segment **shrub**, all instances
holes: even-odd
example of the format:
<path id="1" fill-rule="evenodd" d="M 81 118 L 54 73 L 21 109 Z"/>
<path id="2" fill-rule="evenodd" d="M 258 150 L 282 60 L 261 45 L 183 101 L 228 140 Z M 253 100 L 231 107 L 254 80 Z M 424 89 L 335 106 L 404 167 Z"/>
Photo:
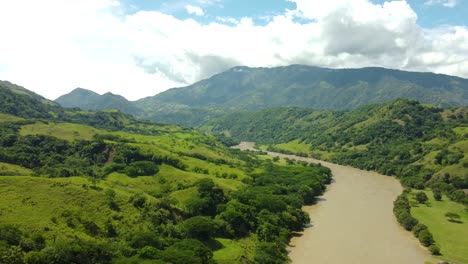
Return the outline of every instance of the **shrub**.
<path id="1" fill-rule="evenodd" d="M 139 257 L 145 259 L 157 259 L 159 254 L 159 250 L 153 247 L 149 246 L 146 246 L 138 250 Z"/>
<path id="2" fill-rule="evenodd" d="M 142 208 L 145 207 L 146 202 L 146 198 L 143 194 L 139 193 L 135 193 L 130 199 L 130 200 L 128 201 L 132 203 L 134 207 L 138 208 Z"/>
<path id="3" fill-rule="evenodd" d="M 441 254 L 440 251 L 439 247 L 433 244 L 434 245 L 430 245 L 428 248 L 428 249 L 431 253 L 433 255 L 439 255 Z"/>
<path id="4" fill-rule="evenodd" d="M 431 233 L 426 229 L 427 230 L 423 230 L 420 232 L 418 237 L 421 244 L 427 247 L 434 243 L 433 237 Z"/>
<path id="5" fill-rule="evenodd" d="M 7 238 L 7 241 L 9 245 L 11 245 L 16 246 L 20 244 L 22 236 L 22 232 L 16 227 L 11 225 L 0 225 L 0 238 L 5 239 L 3 238 Z"/>
<path id="6" fill-rule="evenodd" d="M 417 225 L 413 227 L 412 231 L 416 237 L 419 237 L 419 233 L 424 230 L 427 230 L 428 229 L 427 226 L 421 223 L 418 223 Z"/>
<path id="7" fill-rule="evenodd" d="M 147 175 L 152 175 L 156 174 L 159 170 L 159 168 L 154 162 L 148 161 L 138 161 L 132 163 L 125 168 L 125 171 L 128 176 L 133 177 Z"/>
<path id="8" fill-rule="evenodd" d="M 426 192 L 421 192 L 423 191 L 416 193 L 416 196 L 415 197 L 418 202 L 422 204 L 425 204 L 423 203 L 427 202 L 428 198 L 426 194 L 424 193 Z"/>
<path id="9" fill-rule="evenodd" d="M 195 216 L 186 220 L 182 224 L 182 229 L 188 238 L 198 239 L 204 241 L 209 240 L 217 229 L 213 227 L 214 223 L 212 219 L 208 217 L 199 216 Z"/>

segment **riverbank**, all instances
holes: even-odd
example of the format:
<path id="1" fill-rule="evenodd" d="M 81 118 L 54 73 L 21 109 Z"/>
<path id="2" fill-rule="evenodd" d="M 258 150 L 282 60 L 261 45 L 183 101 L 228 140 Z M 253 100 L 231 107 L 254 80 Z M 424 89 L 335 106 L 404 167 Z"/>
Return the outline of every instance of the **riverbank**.
<path id="1" fill-rule="evenodd" d="M 362 264 L 371 263 L 424 263 L 430 261 L 435 262 L 426 249 L 421 246 L 411 233 L 404 230 L 399 226 L 392 212 L 394 199 L 403 191 L 400 183 L 394 178 L 371 172 L 321 161 L 314 159 L 272 152 L 267 155 L 319 163 L 332 169 L 334 181 L 329 187 L 326 193 L 320 198 L 318 203 L 312 206 L 305 207 L 304 210 L 309 213 L 312 220 L 310 228 L 305 229 L 301 236 L 294 237 L 291 241 L 289 251 L 293 263 L 326 263 L 330 264 L 341 263 L 358 263 Z M 254 143 L 243 142 L 237 148 L 244 150 L 253 150 Z"/>

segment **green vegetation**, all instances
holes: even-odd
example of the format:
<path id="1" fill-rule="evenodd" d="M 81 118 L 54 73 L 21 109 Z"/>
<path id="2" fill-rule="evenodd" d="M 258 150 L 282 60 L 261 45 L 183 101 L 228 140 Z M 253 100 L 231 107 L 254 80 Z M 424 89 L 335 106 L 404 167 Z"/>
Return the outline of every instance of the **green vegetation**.
<path id="1" fill-rule="evenodd" d="M 276 163 L 255 154 L 229 149 L 215 139 L 196 130 L 167 125 L 162 125 L 139 121 L 118 111 L 84 112 L 77 110 L 66 110 L 52 104 L 42 103 L 35 97 L 20 89 L 20 93 L 9 91 L 20 101 L 0 117 L 0 176 L 0 189 L 0 263 L 237 263 L 243 261 L 257 263 L 285 263 L 288 259 L 286 249 L 291 233 L 299 231 L 309 222 L 308 215 L 300 209 L 303 205 L 312 203 L 330 181 L 330 170 L 322 166 L 291 161 L 287 163 Z M 38 119 L 17 118 L 11 113 L 21 113 L 25 118 L 30 102 L 37 105 L 35 114 Z"/>
<path id="2" fill-rule="evenodd" d="M 140 117 L 159 122 L 197 126 L 228 113 L 264 109 L 274 107 L 288 107 L 292 106 L 339 110 L 354 109 L 369 104 L 384 103 L 404 97 L 439 106 L 465 106 L 468 102 L 468 80 L 439 74 L 408 72 L 379 68 L 347 69 L 330 69 L 300 65 L 292 65 L 287 67 L 261 68 L 236 67 L 186 87 L 171 89 L 160 94 L 133 102 L 129 102 L 118 96 L 110 94 L 100 96 L 92 92 L 78 89 L 67 95 L 63 96 L 56 101 L 63 106 L 97 110 L 117 108 L 126 113 L 136 114 Z"/>
<path id="3" fill-rule="evenodd" d="M 235 114 L 210 122 L 203 129 L 216 135 L 231 135 L 235 140 L 252 141 L 265 145 L 269 150 L 304 156 L 310 156 L 367 170 L 374 170 L 387 175 L 395 175 L 401 178 L 401 182 L 406 186 L 419 189 L 433 187 L 442 193 L 453 193 L 457 190 L 468 188 L 468 142 L 464 127 L 468 124 L 468 108 L 444 109 L 423 105 L 415 101 L 401 99 L 387 104 L 367 106 L 350 112 L 321 111 L 299 108 L 280 108 Z M 463 203 L 468 203 L 468 197 L 459 193 L 449 196 Z"/>
<path id="4" fill-rule="evenodd" d="M 433 196 L 429 190 L 425 190 L 425 192 L 430 199 L 425 204 L 413 203 L 411 198 L 410 203 L 412 202 L 411 213 L 418 221 L 426 226 L 430 231 L 437 245 L 440 249 L 441 256 L 438 256 L 438 258 L 448 261 L 459 263 L 468 263 L 468 253 L 466 250 L 466 245 L 468 245 L 468 213 L 463 205 L 450 200 L 450 198 L 444 195 L 440 202 L 432 198 Z M 451 214 L 448 216 L 460 215 L 459 219 L 455 218 L 451 222 L 449 217 L 446 217 L 447 213 Z M 412 193 L 417 193 L 413 191 Z"/>
<path id="5" fill-rule="evenodd" d="M 398 196 L 394 203 L 394 214 L 401 226 L 405 228 L 406 230 L 411 231 L 423 246 L 428 247 L 428 250 L 434 255 L 440 255 L 440 250 L 433 238 L 432 234 L 426 225 L 420 223 L 417 219 L 412 216 L 411 212 L 411 208 L 410 201 L 408 197 L 411 191 L 410 189 L 405 189 L 402 194 Z M 422 191 L 415 194 L 415 199 L 420 203 L 421 196 Z"/>
<path id="6" fill-rule="evenodd" d="M 73 108 L 78 107 L 84 110 L 90 110 L 95 111 L 113 109 L 117 109 L 125 113 L 136 115 L 140 114 L 141 110 L 134 106 L 132 102 L 126 100 L 124 97 L 110 93 L 100 95 L 94 92 L 81 88 L 77 88 L 68 94 L 60 97 L 54 100 L 61 105 L 69 108 Z"/>
<path id="7" fill-rule="evenodd" d="M 203 129 L 217 135 L 230 135 L 236 140 L 255 141 L 261 144 L 264 149 L 291 154 L 313 157 L 368 170 L 375 170 L 383 174 L 399 176 L 403 186 L 419 189 L 411 196 L 406 192 L 395 201 L 394 213 L 398 221 L 407 230 L 412 232 L 434 254 L 442 254 L 442 258 L 466 262 L 461 251 L 468 243 L 462 237 L 468 235 L 459 229 L 447 230 L 447 226 L 459 220 L 452 214 L 445 216 L 448 212 L 460 215 L 467 214 L 463 210 L 468 204 L 468 197 L 463 190 L 468 188 L 468 132 L 466 128 L 468 121 L 468 108 L 445 109 L 424 105 L 411 100 L 401 99 L 384 105 L 374 105 L 347 112 L 325 111 L 297 108 L 279 108 L 231 115 L 208 123 Z M 444 204 L 457 204 L 457 210 L 446 209 L 441 213 L 437 207 Z M 421 217 L 419 208 L 424 208 L 425 216 Z M 412 208 L 413 201 L 420 206 Z M 432 189 L 431 194 L 423 189 Z M 432 214 L 441 216 L 431 218 Z M 460 222 L 466 222 L 462 216 Z"/>

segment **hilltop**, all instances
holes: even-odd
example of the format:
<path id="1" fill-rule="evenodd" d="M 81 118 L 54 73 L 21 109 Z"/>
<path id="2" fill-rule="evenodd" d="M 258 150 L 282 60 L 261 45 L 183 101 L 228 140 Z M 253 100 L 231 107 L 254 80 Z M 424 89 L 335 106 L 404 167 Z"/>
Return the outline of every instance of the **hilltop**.
<path id="1" fill-rule="evenodd" d="M 137 115 L 146 119 L 162 122 L 195 126 L 213 118 L 222 116 L 223 114 L 248 110 L 256 110 L 274 107 L 307 107 L 317 109 L 340 110 L 350 110 L 366 105 L 384 103 L 400 98 L 412 99 L 439 107 L 460 106 L 468 106 L 468 79 L 433 73 L 410 72 L 381 68 L 341 69 L 332 69 L 300 65 L 292 65 L 283 67 L 263 68 L 236 67 L 185 87 L 171 89 L 151 97 L 144 98 L 130 103 L 135 107 L 141 110 Z M 67 107 L 76 106 L 86 108 L 91 104 L 89 100 L 74 100 L 74 104 L 67 103 L 66 99 L 74 95 L 64 95 L 58 102 Z M 97 109 L 105 109 L 106 103 L 97 104 Z M 125 112 L 130 110 L 120 109 Z"/>
<path id="2" fill-rule="evenodd" d="M 76 88 L 71 92 L 56 99 L 55 102 L 63 106 L 70 108 L 80 108 L 84 110 L 91 110 L 96 111 L 114 109 L 122 111 L 122 112 L 134 115 L 138 115 L 143 112 L 138 108 L 131 102 L 127 100 L 122 96 L 110 93 L 106 93 L 102 95 L 96 93 L 82 88 Z"/>

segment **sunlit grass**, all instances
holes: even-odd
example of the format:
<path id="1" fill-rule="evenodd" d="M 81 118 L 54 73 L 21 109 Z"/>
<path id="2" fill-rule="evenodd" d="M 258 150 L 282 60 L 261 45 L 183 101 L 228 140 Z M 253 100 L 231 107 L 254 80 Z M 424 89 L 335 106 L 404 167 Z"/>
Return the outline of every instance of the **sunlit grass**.
<path id="1" fill-rule="evenodd" d="M 463 205 L 455 202 L 451 201 L 444 195 L 442 201 L 435 201 L 431 191 L 425 191 L 429 199 L 426 205 L 419 205 L 416 207 L 412 207 L 411 212 L 413 216 L 428 227 L 432 234 L 437 244 L 440 248 L 442 253 L 441 259 L 458 263 L 468 263 L 468 252 L 467 248 L 468 244 L 468 213 Z M 459 223 L 455 222 L 450 222 L 445 215 L 448 212 L 452 212 L 458 214 L 461 218 Z"/>

